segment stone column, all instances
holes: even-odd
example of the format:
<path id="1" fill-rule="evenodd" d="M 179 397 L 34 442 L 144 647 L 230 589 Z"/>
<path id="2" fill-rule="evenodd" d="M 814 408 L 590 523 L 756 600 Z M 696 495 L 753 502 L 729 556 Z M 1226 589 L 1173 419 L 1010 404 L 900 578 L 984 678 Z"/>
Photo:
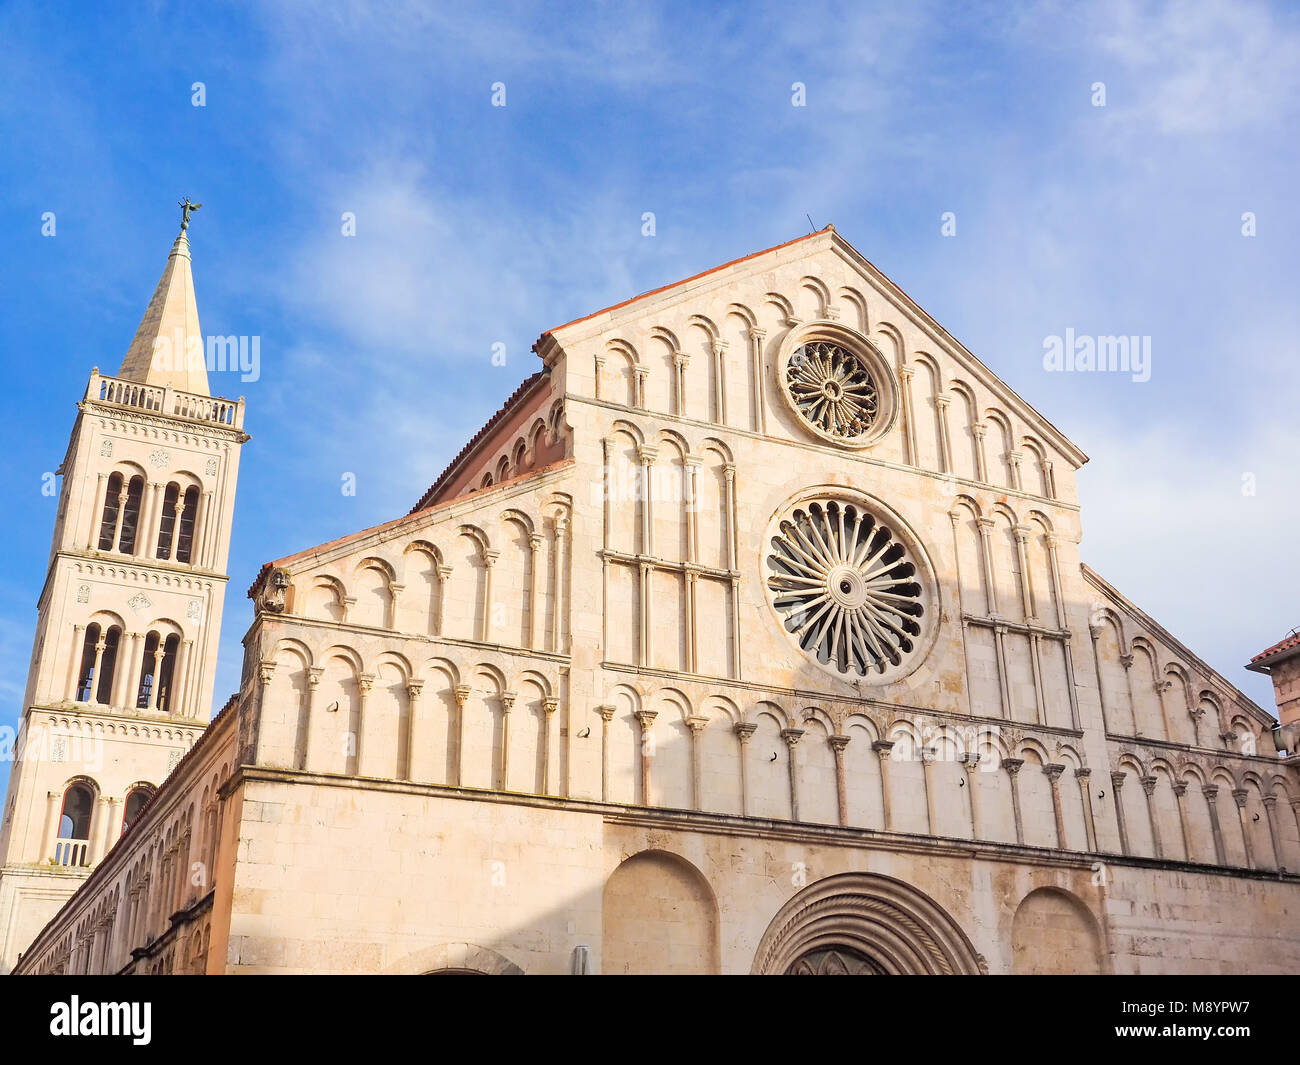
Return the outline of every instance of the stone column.
<path id="1" fill-rule="evenodd" d="M 698 567 L 688 561 L 684 566 L 685 585 L 684 589 L 685 643 L 686 658 L 685 665 L 686 672 L 693 673 L 697 672 L 698 646 L 696 618 Z"/>
<path id="2" fill-rule="evenodd" d="M 728 345 L 726 341 L 714 339 L 712 343 L 714 376 L 714 387 L 717 398 L 717 423 L 721 425 L 728 425 L 726 403 L 725 354 Z"/>
<path id="3" fill-rule="evenodd" d="M 978 776 L 981 756 L 977 753 L 966 753 L 960 757 L 967 775 L 967 788 L 969 795 L 969 800 L 971 820 L 972 840 L 981 840 L 980 810 Z"/>
<path id="4" fill-rule="evenodd" d="M 1113 724 L 1110 720 L 1111 712 L 1107 705 L 1106 695 L 1101 673 L 1100 662 L 1099 638 L 1103 630 L 1101 625 L 1089 623 L 1089 631 L 1092 647 L 1094 670 L 1096 678 L 1098 695 L 1102 714 L 1104 731 L 1109 734 L 1115 732 Z"/>
<path id="5" fill-rule="evenodd" d="M 1257 862 L 1253 852 L 1252 834 L 1249 829 L 1249 825 L 1246 819 L 1246 804 L 1249 793 L 1244 789 L 1234 789 L 1231 794 L 1237 805 L 1238 817 L 1241 828 L 1245 850 L 1246 862 L 1247 867 L 1252 869 L 1257 868 Z"/>
<path id="6" fill-rule="evenodd" d="M 609 725 L 615 711 L 615 706 L 608 704 L 603 704 L 595 708 L 602 721 L 601 750 L 601 798 L 603 802 L 609 802 Z"/>
<path id="7" fill-rule="evenodd" d="M 310 770 L 310 741 L 316 703 L 319 687 L 324 671 L 324 667 L 308 667 L 308 687 L 305 693 L 305 713 L 301 731 L 301 756 L 298 768 L 305 771 Z"/>
<path id="8" fill-rule="evenodd" d="M 883 830 L 892 832 L 892 811 L 891 796 L 889 784 L 889 766 L 894 743 L 890 741 L 879 740 L 873 742 L 872 749 L 878 756 L 881 784 Z"/>
<path id="9" fill-rule="evenodd" d="M 799 740 L 803 734 L 803 729 L 788 728 L 781 731 L 781 735 L 788 747 L 788 768 L 791 814 L 791 821 L 799 822 L 797 776 L 797 769 L 795 755 L 795 749 Z"/>
<path id="10" fill-rule="evenodd" d="M 682 489 L 687 536 L 687 562 L 699 562 L 698 505 L 698 473 L 703 461 L 697 457 L 687 456 L 684 461 Z"/>
<path id="11" fill-rule="evenodd" d="M 1023 759 L 1011 758 L 1002 760 L 1002 766 L 1007 772 L 1009 776 L 1014 819 L 1017 843 L 1024 844 L 1024 832 L 1018 784 L 1018 774 L 1024 763 Z"/>
<path id="12" fill-rule="evenodd" d="M 1113 772 L 1111 776 L 1114 805 L 1119 833 L 1122 853 L 1127 856 L 1131 853 L 1128 838 L 1121 795 L 1121 791 L 1125 780 L 1126 774 L 1122 772 Z"/>
<path id="13" fill-rule="evenodd" d="M 156 557 L 157 529 L 159 522 L 162 485 L 156 482 L 148 482 L 143 488 L 137 520 L 136 533 L 133 556 L 137 560 Z"/>
<path id="14" fill-rule="evenodd" d="M 1026 620 L 1037 621 L 1037 613 L 1029 566 L 1027 546 L 1030 529 L 1025 525 L 1015 525 L 1012 529 L 1020 571 L 1020 587 Z"/>
<path id="15" fill-rule="evenodd" d="M 936 820 L 934 805 L 934 792 L 932 776 L 932 766 L 935 759 L 935 752 L 931 747 L 922 746 L 918 751 L 922 765 L 927 819 L 926 833 L 933 835 L 935 831 Z"/>
<path id="16" fill-rule="evenodd" d="M 1091 794 L 1089 789 L 1091 769 L 1087 767 L 1080 767 L 1075 770 L 1075 775 L 1079 788 L 1083 811 L 1088 850 L 1095 853 L 1098 849 L 1095 826 L 1095 820 Z"/>
<path id="17" fill-rule="evenodd" d="M 598 354 L 594 356 L 594 379 L 593 383 L 594 391 L 594 398 L 598 400 L 602 399 L 602 389 L 603 369 L 607 360 L 603 354 Z"/>
<path id="18" fill-rule="evenodd" d="M 501 694 L 500 699 L 502 707 L 502 734 L 501 751 L 499 767 L 499 790 L 509 790 L 508 784 L 509 748 L 509 731 L 510 713 L 517 698 L 517 693 L 513 691 L 508 691 Z"/>
<path id="19" fill-rule="evenodd" d="M 540 609 L 541 605 L 538 586 L 539 560 L 544 539 L 540 533 L 531 533 L 529 537 L 530 562 L 528 600 L 529 608 L 528 648 L 536 650 L 540 649 L 538 635 Z"/>
<path id="20" fill-rule="evenodd" d="M 649 556 L 654 554 L 653 529 L 653 467 L 658 457 L 658 448 L 646 445 L 639 445 L 637 450 L 641 473 L 641 554 Z"/>
<path id="21" fill-rule="evenodd" d="M 1065 766 L 1061 764 L 1046 764 L 1043 769 L 1049 780 L 1051 791 L 1058 849 L 1067 849 L 1068 845 L 1064 821 L 1059 781 Z"/>
<path id="22" fill-rule="evenodd" d="M 998 672 L 1002 717 L 1008 720 L 1012 718 L 1013 707 L 1009 685 L 1009 674 L 1006 657 L 1005 645 L 1006 625 L 999 622 L 993 626 L 995 641 L 995 649 Z"/>
<path id="23" fill-rule="evenodd" d="M 840 826 L 848 826 L 849 822 L 846 775 L 844 761 L 844 751 L 850 741 L 850 736 L 836 734 L 827 737 L 834 755 L 836 778 L 836 789 L 838 816 Z"/>
<path id="24" fill-rule="evenodd" d="M 438 593 L 438 604 L 435 636 L 442 636 L 445 632 L 445 621 L 447 590 L 448 584 L 453 571 L 450 565 L 438 565 L 437 570 L 439 580 Z"/>
<path id="25" fill-rule="evenodd" d="M 148 711 L 155 711 L 157 707 L 166 656 L 166 642 L 161 630 L 158 635 L 158 642 L 155 653 L 155 658 L 153 680 L 151 684 L 147 706 Z"/>
<path id="26" fill-rule="evenodd" d="M 902 409 L 904 420 L 904 436 L 907 446 L 907 463 L 913 466 L 919 466 L 918 450 L 916 440 L 915 421 L 913 412 L 912 389 L 911 385 L 915 370 L 909 366 L 904 366 L 899 369 L 901 388 Z"/>
<path id="27" fill-rule="evenodd" d="M 491 549 L 485 549 L 482 554 L 485 567 L 483 591 L 482 612 L 482 619 L 479 638 L 484 643 L 492 642 L 491 630 L 492 612 L 492 590 L 494 565 L 500 554 L 499 550 Z"/>
<path id="28" fill-rule="evenodd" d="M 62 794 L 48 790 L 47 795 L 46 823 L 43 835 L 43 848 L 39 859 L 43 864 L 48 858 L 53 857 L 58 836 Z"/>
<path id="29" fill-rule="evenodd" d="M 1011 450 L 1007 455 L 1011 473 L 1011 487 L 1017 490 L 1023 490 L 1022 476 L 1021 467 L 1023 459 L 1023 453 L 1017 450 Z"/>
<path id="30" fill-rule="evenodd" d="M 550 795 L 550 765 L 554 743 L 553 738 L 553 720 L 558 709 L 558 698 L 551 697 L 544 700 L 543 706 L 544 710 L 542 786 L 542 794 Z"/>
<path id="31" fill-rule="evenodd" d="M 692 715 L 685 720 L 690 731 L 691 749 L 692 789 L 691 800 L 693 809 L 698 811 L 702 808 L 701 793 L 700 735 L 709 722 L 708 717 Z"/>
<path id="32" fill-rule="evenodd" d="M 937 394 L 934 400 L 938 414 L 939 450 L 943 473 L 953 474 L 954 470 L 948 420 L 948 411 L 951 404 L 951 397 L 945 394 Z"/>
<path id="33" fill-rule="evenodd" d="M 975 439 L 975 455 L 977 471 L 977 478 L 981 483 L 988 484 L 989 480 L 987 472 L 985 441 L 988 426 L 983 423 L 975 423 L 972 427 L 972 433 Z"/>
<path id="34" fill-rule="evenodd" d="M 1157 778 L 1153 776 L 1145 776 L 1139 779 L 1144 792 L 1152 834 L 1155 857 L 1159 859 L 1164 859 L 1163 848 L 1153 800 L 1154 789 L 1157 783 Z"/>
<path id="35" fill-rule="evenodd" d="M 557 514 L 554 520 L 555 534 L 555 557 L 554 561 L 555 573 L 554 634 L 555 651 L 562 654 L 567 653 L 569 630 L 568 626 L 565 577 L 567 518 L 564 514 Z"/>
<path id="36" fill-rule="evenodd" d="M 1210 810 L 1211 827 L 1216 856 L 1216 862 L 1221 866 L 1227 866 L 1226 855 L 1217 803 L 1218 785 L 1205 785 L 1202 790 Z"/>
<path id="37" fill-rule="evenodd" d="M 84 651 L 86 625 L 75 623 L 72 650 L 65 689 L 65 697 L 67 702 L 76 702 L 78 693 L 80 667 L 83 659 Z"/>
<path id="38" fill-rule="evenodd" d="M 397 583 L 390 580 L 389 584 L 390 600 L 390 614 L 387 627 L 395 631 L 400 631 L 399 617 L 401 592 L 405 590 L 405 584 Z"/>
<path id="39" fill-rule="evenodd" d="M 750 739 L 756 730 L 756 724 L 745 722 L 739 722 L 734 727 L 740 746 L 740 764 L 742 815 L 748 817 L 749 811 L 747 777 L 747 753 Z M 1298 824 L 1300 822 L 1300 811 L 1297 815 Z"/>
<path id="40" fill-rule="evenodd" d="M 681 352 L 673 352 L 674 372 L 674 389 L 675 413 L 680 417 L 685 416 L 685 387 L 684 383 L 685 373 L 689 360 L 689 356 Z"/>
<path id="41" fill-rule="evenodd" d="M 1042 638 L 1038 632 L 1031 632 L 1030 636 L 1031 650 L 1031 668 L 1035 699 L 1035 721 L 1040 725 L 1046 723 L 1046 709 L 1041 664 L 1041 642 Z"/>
<path id="42" fill-rule="evenodd" d="M 108 478 L 108 473 L 100 472 L 97 480 L 90 532 L 86 546 L 87 550 L 97 550 L 99 542 L 107 493 L 106 487 Z"/>
<path id="43" fill-rule="evenodd" d="M 651 785 L 654 744 L 651 728 L 658 712 L 642 710 L 635 713 L 641 728 L 640 762 L 641 774 L 641 805 L 650 806 L 652 793 Z"/>
<path id="44" fill-rule="evenodd" d="M 110 551 L 121 554 L 121 534 L 126 504 L 129 498 L 128 482 L 124 476 L 118 496 L 118 506 Z M 144 493 L 142 489 L 142 504 L 143 506 Z M 137 515 L 137 524 L 140 519 Z"/>
<path id="45" fill-rule="evenodd" d="M 736 464 L 728 463 L 723 467 L 725 486 L 724 504 L 725 508 L 725 539 L 728 549 L 728 569 L 734 571 L 738 569 L 738 545 L 736 503 Z"/>
<path id="46" fill-rule="evenodd" d="M 206 535 L 208 501 L 210 496 L 210 491 L 201 490 L 195 506 L 194 524 L 191 533 L 191 541 L 189 562 L 190 566 L 202 566 L 205 562 L 205 556 L 203 552 L 204 539 Z"/>
<path id="47" fill-rule="evenodd" d="M 457 707 L 455 731 L 455 774 L 454 785 L 460 786 L 462 781 L 463 757 L 463 739 L 465 707 L 472 690 L 469 685 L 462 684 L 457 686 L 454 690 Z"/>
<path id="48" fill-rule="evenodd" d="M 638 365 L 634 367 L 635 385 L 635 406 L 640 409 L 646 409 L 645 396 L 645 383 L 649 372 L 647 368 Z"/>
<path id="49" fill-rule="evenodd" d="M 105 630 L 101 628 L 100 634 L 95 646 L 95 654 L 90 681 L 90 688 L 86 702 L 94 704 L 99 703 L 98 694 L 101 678 L 102 662 L 106 645 Z M 152 686 L 149 709 L 153 708 L 153 700 L 157 687 L 156 683 Z"/>
<path id="50" fill-rule="evenodd" d="M 193 640 L 186 639 L 181 641 L 178 658 L 173 670 L 172 687 L 168 693 L 167 708 L 169 713 L 179 715 L 183 714 L 185 709 L 185 702 L 184 698 L 193 649 Z"/>
<path id="51" fill-rule="evenodd" d="M 752 344 L 751 358 L 754 413 L 756 432 L 765 433 L 765 398 L 764 394 L 765 376 L 762 355 L 762 343 L 766 336 L 766 331 L 759 329 L 750 329 L 749 334 Z"/>
<path id="52" fill-rule="evenodd" d="M 408 704 L 407 733 L 407 752 L 404 779 L 417 780 L 422 778 L 416 776 L 418 745 L 419 741 L 418 710 L 424 684 L 424 680 L 412 680 L 407 684 Z"/>
<path id="53" fill-rule="evenodd" d="M 1185 782 L 1176 782 L 1172 786 L 1176 801 L 1179 817 L 1181 836 L 1183 844 L 1185 860 L 1192 861 L 1192 850 L 1188 822 L 1185 805 L 1185 795 L 1187 786 Z"/>
<path id="54" fill-rule="evenodd" d="M 138 708 L 141 678 L 147 635 L 143 633 L 130 633 L 129 649 L 124 659 L 125 673 L 123 684 L 121 707 L 131 709 Z"/>

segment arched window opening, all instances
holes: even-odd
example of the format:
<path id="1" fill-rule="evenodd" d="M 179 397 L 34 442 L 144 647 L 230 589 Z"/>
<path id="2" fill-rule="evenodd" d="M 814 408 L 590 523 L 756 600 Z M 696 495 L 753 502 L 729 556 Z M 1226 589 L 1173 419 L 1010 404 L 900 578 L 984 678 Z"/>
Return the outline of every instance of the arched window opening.
<path id="1" fill-rule="evenodd" d="M 193 541 L 199 495 L 198 488 L 191 486 L 184 495 L 177 536 L 176 561 L 189 564 L 192 560 Z"/>
<path id="2" fill-rule="evenodd" d="M 86 783 L 74 783 L 65 792 L 60 818 L 59 839 L 89 840 L 90 824 L 94 798 L 92 790 Z"/>
<path id="3" fill-rule="evenodd" d="M 151 698 L 154 694 L 156 669 L 159 645 L 159 637 L 157 632 L 150 632 L 146 638 L 145 646 L 137 692 L 136 709 L 145 709 L 150 706 Z"/>
<path id="4" fill-rule="evenodd" d="M 145 805 L 154 794 L 154 788 L 146 786 L 138 786 L 131 789 L 126 798 L 122 828 L 123 836 L 134 822 Z"/>
<path id="5" fill-rule="evenodd" d="M 140 515 L 140 510 L 144 481 L 142 477 L 136 476 L 131 479 L 127 487 L 127 497 L 121 518 L 121 530 L 117 550 L 124 554 L 134 554 Z"/>
<path id="6" fill-rule="evenodd" d="M 180 641 L 178 636 L 173 634 L 166 639 L 163 646 L 163 656 L 161 665 L 158 670 L 159 680 L 158 697 L 155 705 L 160 711 L 171 712 L 174 700 L 172 691 L 177 657 Z"/>
<path id="7" fill-rule="evenodd" d="M 115 471 L 108 479 L 101 522 L 98 544 L 98 550 L 109 551 L 113 550 L 118 518 L 121 502 L 119 498 L 122 493 L 123 476 Z"/>
<path id="8" fill-rule="evenodd" d="M 156 554 L 156 558 L 165 560 L 172 558 L 172 549 L 177 517 L 176 510 L 179 493 L 179 487 L 175 482 L 168 484 L 165 492 L 159 524 L 159 533 Z"/>
<path id="9" fill-rule="evenodd" d="M 120 629 L 114 627 L 104 631 L 99 624 L 91 624 L 87 628 L 83 644 L 76 696 L 78 702 L 96 702 L 106 705 L 111 701 L 120 634 Z"/>
<path id="10" fill-rule="evenodd" d="M 96 655 L 96 647 L 100 633 L 100 628 L 96 623 L 87 627 L 83 644 L 83 651 L 79 670 L 76 694 L 76 702 L 88 702 L 94 685 L 94 666 Z"/>

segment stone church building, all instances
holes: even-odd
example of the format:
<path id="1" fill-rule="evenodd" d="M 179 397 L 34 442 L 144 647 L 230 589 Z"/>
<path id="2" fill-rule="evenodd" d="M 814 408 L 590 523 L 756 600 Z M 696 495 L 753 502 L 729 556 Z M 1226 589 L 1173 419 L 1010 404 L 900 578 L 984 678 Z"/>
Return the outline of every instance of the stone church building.
<path id="1" fill-rule="evenodd" d="M 534 348 L 542 363 L 402 518 L 268 563 L 255 576 L 240 691 L 209 719 L 244 403 L 211 397 L 200 359 L 157 359 L 158 347 L 203 348 L 184 232 L 118 375 L 91 374 L 70 444 L 0 846 L 0 959 L 19 973 L 1281 973 L 1300 969 L 1300 781 L 1271 718 L 1081 560 L 1076 475 L 1087 456 L 829 227 L 543 333 Z M 1287 640 L 1253 664 L 1288 679 L 1284 719 L 1300 717 Z"/>

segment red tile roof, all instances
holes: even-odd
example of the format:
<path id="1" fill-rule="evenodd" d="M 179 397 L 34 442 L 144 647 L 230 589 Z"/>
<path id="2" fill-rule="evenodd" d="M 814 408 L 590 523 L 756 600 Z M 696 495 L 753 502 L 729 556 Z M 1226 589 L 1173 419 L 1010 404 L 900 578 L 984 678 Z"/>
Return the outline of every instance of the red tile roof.
<path id="1" fill-rule="evenodd" d="M 1246 668 L 1262 673 L 1264 667 L 1270 664 L 1269 660 L 1281 657 L 1291 657 L 1290 653 L 1300 653 L 1300 628 L 1292 630 L 1289 634 L 1280 641 L 1259 654 L 1253 656 Z"/>

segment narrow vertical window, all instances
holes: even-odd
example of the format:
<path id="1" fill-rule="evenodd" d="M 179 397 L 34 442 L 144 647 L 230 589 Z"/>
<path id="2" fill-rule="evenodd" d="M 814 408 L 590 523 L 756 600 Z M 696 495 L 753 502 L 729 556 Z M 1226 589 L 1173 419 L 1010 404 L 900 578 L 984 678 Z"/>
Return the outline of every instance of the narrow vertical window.
<path id="1" fill-rule="evenodd" d="M 192 486 L 185 491 L 179 525 L 176 555 L 176 561 L 189 564 L 192 560 L 194 531 L 199 497 L 199 489 Z"/>
<path id="2" fill-rule="evenodd" d="M 172 558 L 172 549 L 176 523 L 176 504 L 179 497 L 179 486 L 174 482 L 168 485 L 165 492 L 159 524 L 159 532 L 157 544 L 156 557 L 164 560 Z"/>
<path id="3" fill-rule="evenodd" d="M 76 697 L 77 702 L 88 702 L 94 686 L 94 666 L 96 655 L 96 647 L 99 638 L 100 628 L 96 623 L 87 627 L 83 645 L 82 659 L 79 670 Z"/>
<path id="4" fill-rule="evenodd" d="M 137 476 L 132 478 L 127 487 L 127 498 L 122 516 L 118 550 L 126 555 L 134 554 L 139 521 L 144 482 L 143 477 Z"/>
<path id="5" fill-rule="evenodd" d="M 103 705 L 109 705 L 112 698 L 112 688 L 116 670 L 116 665 L 121 629 L 114 627 L 107 630 L 104 639 L 105 646 L 100 662 L 99 675 L 95 682 L 96 696 L 95 701 Z"/>
<path id="6" fill-rule="evenodd" d="M 120 504 L 119 497 L 122 491 L 123 479 L 121 474 L 115 472 L 109 477 L 106 490 L 98 544 L 99 551 L 111 551 L 114 547 L 114 541 Z"/>
<path id="7" fill-rule="evenodd" d="M 159 645 L 159 637 L 156 632 L 152 632 L 147 635 L 137 692 L 136 709 L 148 708 L 150 696 L 155 682 L 157 654 Z"/>

